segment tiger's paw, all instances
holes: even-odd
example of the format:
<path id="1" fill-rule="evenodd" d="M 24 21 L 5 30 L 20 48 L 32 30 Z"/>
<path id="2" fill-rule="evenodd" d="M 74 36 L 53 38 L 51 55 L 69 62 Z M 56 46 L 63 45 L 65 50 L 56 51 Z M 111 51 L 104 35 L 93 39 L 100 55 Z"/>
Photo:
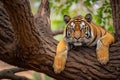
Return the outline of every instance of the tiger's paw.
<path id="1" fill-rule="evenodd" d="M 65 56 L 60 55 L 56 55 L 55 58 L 53 66 L 55 74 L 56 73 L 57 74 L 64 70 L 66 62 L 66 60 Z"/>
<path id="2" fill-rule="evenodd" d="M 98 56 L 98 61 L 102 64 L 107 64 L 107 63 L 109 60 L 109 56 L 107 55 L 100 54 L 96 56 Z"/>

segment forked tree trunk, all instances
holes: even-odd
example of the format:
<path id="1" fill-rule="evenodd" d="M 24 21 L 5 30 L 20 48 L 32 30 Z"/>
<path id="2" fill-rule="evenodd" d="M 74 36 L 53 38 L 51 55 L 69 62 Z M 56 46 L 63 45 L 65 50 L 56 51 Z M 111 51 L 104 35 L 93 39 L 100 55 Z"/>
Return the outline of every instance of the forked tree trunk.
<path id="1" fill-rule="evenodd" d="M 72 80 L 70 79 L 79 80 L 87 80 L 91 79 L 96 80 L 107 79 L 111 80 L 120 79 L 120 41 L 117 42 L 111 46 L 110 51 L 110 60 L 108 64 L 106 65 L 101 65 L 97 60 L 95 52 L 95 47 L 82 47 L 76 48 L 76 49 L 69 52 L 67 62 L 65 69 L 62 73 L 58 74 L 55 74 L 53 70 L 53 62 L 55 54 L 56 44 L 57 46 L 57 41 L 52 37 L 52 33 L 50 29 L 50 19 L 49 14 L 50 16 L 50 10 L 48 6 L 48 0 L 42 0 L 41 5 L 38 11 L 34 17 L 32 13 L 31 14 L 30 3 L 29 5 L 29 0 L 0 0 L 0 60 L 13 65 L 16 66 L 24 68 L 30 69 L 47 74 L 48 75 L 59 80 Z M 119 27 L 120 19 L 120 15 L 114 16 L 115 15 L 120 14 L 120 10 L 118 10 L 120 7 L 120 1 L 118 0 L 111 0 L 112 7 L 113 11 L 113 16 L 114 21 L 115 29 L 117 37 L 120 37 L 119 30 L 120 32 L 120 25 Z M 116 38 L 119 40 L 120 38 Z M 4 8 L 3 6 L 4 3 Z M 119 7 L 118 9 L 116 8 Z M 115 11 L 117 10 L 118 12 Z"/>

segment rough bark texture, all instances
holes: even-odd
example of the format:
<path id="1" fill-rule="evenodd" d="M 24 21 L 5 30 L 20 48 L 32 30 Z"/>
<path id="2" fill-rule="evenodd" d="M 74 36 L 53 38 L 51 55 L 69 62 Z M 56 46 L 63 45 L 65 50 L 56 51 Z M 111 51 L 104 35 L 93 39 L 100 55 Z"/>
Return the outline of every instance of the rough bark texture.
<path id="1" fill-rule="evenodd" d="M 112 13 L 114 21 L 113 22 L 115 27 L 115 31 L 116 41 L 120 40 L 120 20 L 119 22 L 120 18 L 120 0 L 111 0 L 112 11 L 113 15 Z"/>
<path id="2" fill-rule="evenodd" d="M 42 0 L 41 5 L 38 11 L 34 17 L 32 13 L 31 14 L 30 3 L 29 5 L 29 0 L 0 0 L 0 60 L 1 60 L 7 63 L 20 67 L 34 70 L 40 72 L 42 72 L 50 76 L 59 80 L 87 80 L 99 80 L 103 79 L 107 80 L 107 79 L 111 80 L 115 80 L 120 79 L 120 51 L 120 41 L 117 42 L 112 45 L 110 49 L 110 59 L 109 63 L 105 65 L 101 65 L 97 60 L 95 52 L 95 47 L 80 47 L 73 50 L 69 52 L 67 62 L 65 69 L 62 73 L 58 74 L 55 74 L 53 70 L 53 62 L 55 54 L 56 44 L 57 46 L 57 41 L 52 37 L 52 33 L 50 29 L 50 17 L 49 19 L 50 10 L 48 6 L 48 0 Z M 113 2 L 118 1 L 120 0 L 111 0 L 111 4 L 115 6 L 112 6 L 113 10 L 113 18 L 114 19 L 118 22 L 120 21 L 120 18 L 115 18 L 118 16 L 114 16 L 118 13 L 114 13 L 114 10 L 116 10 L 116 3 Z M 116 33 L 117 37 L 120 37 L 119 30 L 120 32 L 119 26 L 119 24 L 117 28 L 115 25 Z M 120 5 L 120 3 L 117 3 L 117 5 Z M 116 24 L 118 24 L 117 23 L 113 23 Z"/>

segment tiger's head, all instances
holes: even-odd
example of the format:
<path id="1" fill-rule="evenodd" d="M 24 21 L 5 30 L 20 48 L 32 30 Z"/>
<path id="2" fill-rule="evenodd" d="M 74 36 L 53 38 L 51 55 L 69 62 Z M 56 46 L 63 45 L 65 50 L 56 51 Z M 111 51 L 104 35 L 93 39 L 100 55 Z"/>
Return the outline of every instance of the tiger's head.
<path id="1" fill-rule="evenodd" d="M 64 20 L 66 24 L 66 28 L 64 34 L 64 36 L 67 42 L 70 43 L 74 44 L 76 46 L 81 46 L 81 45 L 89 43 L 92 37 L 91 32 L 90 23 L 91 25 L 92 18 L 91 14 L 87 14 L 85 17 L 79 16 L 72 18 L 71 19 L 68 15 L 64 15 Z"/>

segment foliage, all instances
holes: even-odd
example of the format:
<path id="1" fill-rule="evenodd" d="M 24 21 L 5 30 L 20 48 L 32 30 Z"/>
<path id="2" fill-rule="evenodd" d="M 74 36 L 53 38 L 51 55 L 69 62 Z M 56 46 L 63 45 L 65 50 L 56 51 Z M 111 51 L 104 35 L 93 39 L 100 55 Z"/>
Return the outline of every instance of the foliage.
<path id="1" fill-rule="evenodd" d="M 112 14 L 112 9 L 111 9 L 109 0 L 106 0 L 102 5 L 97 11 L 97 14 L 94 15 L 94 17 L 96 21 L 95 22 L 96 24 L 104 26 L 108 31 L 113 32 L 113 27 Z"/>
<path id="2" fill-rule="evenodd" d="M 100 5 L 96 3 L 100 1 L 98 0 L 80 0 L 82 1 L 76 0 L 62 0 L 64 1 L 60 0 L 50 0 L 50 5 L 52 13 L 51 16 L 57 16 L 53 18 L 55 19 L 51 19 L 52 21 L 52 30 L 63 29 L 64 29 L 65 25 L 63 21 L 63 15 L 68 14 L 66 15 L 74 16 L 79 15 L 84 15 L 89 12 L 90 13 L 93 15 L 93 22 L 94 22 L 99 25 L 104 26 L 106 29 L 107 30 L 111 32 L 113 32 L 113 28 L 112 17 L 112 11 L 110 5 L 110 1 L 108 0 L 104 0 L 106 1 L 99 3 L 103 5 L 100 6 Z M 93 11 L 91 12 L 80 9 L 82 10 L 77 9 L 81 7 L 79 7 L 78 8 L 71 10 L 71 8 L 75 5 L 81 5 L 82 2 L 83 6 L 82 7 L 85 8 L 85 6 L 88 10 L 88 8 L 90 9 L 92 8 Z M 99 6 L 99 8 L 93 9 L 93 8 L 97 7 L 95 5 Z M 82 14 L 83 10 L 85 12 Z"/>
<path id="3" fill-rule="evenodd" d="M 113 32 L 113 26 L 112 15 L 112 11 L 110 5 L 110 1 L 108 0 L 49 0 L 50 4 L 49 7 L 50 5 L 51 11 L 51 27 L 52 25 L 51 29 L 54 31 L 55 30 L 59 30 L 64 29 L 65 25 L 64 21 L 63 20 L 63 15 L 67 14 L 68 15 L 72 17 L 78 15 L 83 15 L 83 16 L 88 13 L 91 13 L 93 17 L 93 22 L 94 22 L 98 25 L 104 26 L 106 30 L 111 31 L 109 32 Z M 39 4 L 41 0 L 32 0 L 30 1 L 35 1 L 33 5 L 34 5 L 33 10 L 34 14 L 37 10 L 38 4 Z M 36 5 L 36 9 L 35 7 Z M 97 9 L 96 7 L 97 5 Z"/>
<path id="4" fill-rule="evenodd" d="M 55 10 L 56 12 L 56 14 L 60 14 L 60 13 L 64 15 L 64 14 L 68 14 L 69 12 L 70 7 L 75 3 L 79 2 L 77 1 L 79 0 L 50 0 L 50 8 Z"/>
<path id="5" fill-rule="evenodd" d="M 84 2 L 85 6 L 87 6 L 92 7 L 93 3 L 99 0 L 87 0 L 85 1 Z"/>
<path id="6" fill-rule="evenodd" d="M 42 74 L 41 74 L 37 72 L 35 72 L 33 76 L 32 80 L 52 80 L 54 79 L 49 77 L 49 76 Z"/>

